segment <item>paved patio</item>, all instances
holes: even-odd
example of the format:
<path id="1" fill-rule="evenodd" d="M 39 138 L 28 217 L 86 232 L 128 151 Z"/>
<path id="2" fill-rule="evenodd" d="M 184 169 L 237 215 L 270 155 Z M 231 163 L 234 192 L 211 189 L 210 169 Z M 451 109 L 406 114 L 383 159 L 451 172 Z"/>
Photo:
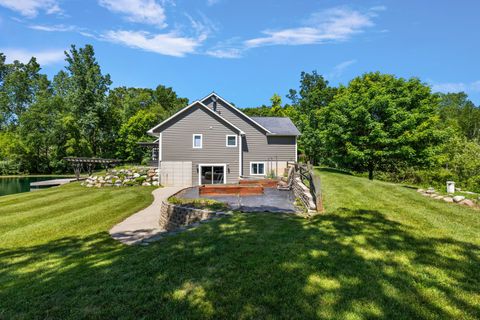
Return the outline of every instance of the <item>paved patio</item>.
<path id="1" fill-rule="evenodd" d="M 292 191 L 281 191 L 274 188 L 264 188 L 264 195 L 242 196 L 202 196 L 202 198 L 209 198 L 227 203 L 235 210 L 239 210 L 245 212 L 273 212 L 294 213 L 298 211 L 294 205 L 295 197 Z M 199 198 L 199 191 L 198 186 L 184 190 L 179 196 L 186 198 Z"/>

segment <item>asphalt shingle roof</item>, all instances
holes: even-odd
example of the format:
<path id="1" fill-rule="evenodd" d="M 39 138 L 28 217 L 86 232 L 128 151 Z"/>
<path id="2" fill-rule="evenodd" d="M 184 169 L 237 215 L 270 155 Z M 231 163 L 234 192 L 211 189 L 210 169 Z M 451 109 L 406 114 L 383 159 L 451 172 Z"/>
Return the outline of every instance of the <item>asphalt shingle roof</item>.
<path id="1" fill-rule="evenodd" d="M 283 135 L 300 135 L 299 131 L 288 117 L 250 117 L 255 121 L 270 131 L 274 134 Z"/>

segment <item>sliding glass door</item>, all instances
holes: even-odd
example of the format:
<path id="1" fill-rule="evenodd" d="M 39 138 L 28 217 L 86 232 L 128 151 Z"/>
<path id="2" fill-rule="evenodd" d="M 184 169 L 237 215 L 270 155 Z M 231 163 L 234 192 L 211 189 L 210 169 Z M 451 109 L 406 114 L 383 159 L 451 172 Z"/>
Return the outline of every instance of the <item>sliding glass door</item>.
<path id="1" fill-rule="evenodd" d="M 200 168 L 200 184 L 224 184 L 225 182 L 225 166 L 221 165 L 222 166 L 216 165 L 201 165 Z"/>

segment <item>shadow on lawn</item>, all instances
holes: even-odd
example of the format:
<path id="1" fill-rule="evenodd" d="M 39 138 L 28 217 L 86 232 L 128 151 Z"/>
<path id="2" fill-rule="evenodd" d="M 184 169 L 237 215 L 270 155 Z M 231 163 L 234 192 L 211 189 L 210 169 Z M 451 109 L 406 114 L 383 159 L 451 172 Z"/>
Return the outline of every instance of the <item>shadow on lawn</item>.
<path id="1" fill-rule="evenodd" d="M 476 301 L 480 282 L 478 270 L 480 263 L 478 246 L 445 238 L 413 236 L 403 225 L 387 220 L 380 212 L 342 209 L 335 213 L 319 216 L 310 221 L 295 217 L 270 214 L 242 214 L 217 220 L 185 233 L 167 238 L 148 247 L 125 247 L 111 240 L 107 233 L 99 233 L 83 238 L 66 238 L 42 245 L 12 250 L 0 250 L 0 318 L 197 318 L 262 318 L 272 315 L 276 318 L 345 318 L 356 314 L 360 318 L 425 318 L 480 317 L 480 308 Z"/>

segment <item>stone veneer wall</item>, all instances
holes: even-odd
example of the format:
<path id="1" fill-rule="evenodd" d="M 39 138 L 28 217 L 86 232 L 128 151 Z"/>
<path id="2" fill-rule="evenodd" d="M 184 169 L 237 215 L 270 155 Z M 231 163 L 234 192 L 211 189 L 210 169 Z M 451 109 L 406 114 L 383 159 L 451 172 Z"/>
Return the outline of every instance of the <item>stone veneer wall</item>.
<path id="1" fill-rule="evenodd" d="M 168 231 L 170 231 L 204 220 L 214 217 L 216 213 L 208 210 L 192 208 L 184 206 L 175 205 L 171 204 L 166 201 L 163 201 L 161 207 L 160 219 L 159 220 L 160 227 Z"/>
<path id="2" fill-rule="evenodd" d="M 306 207 L 308 211 L 316 211 L 316 205 L 310 192 L 309 188 L 304 185 L 301 180 L 300 176 L 297 173 L 293 179 L 292 188 L 296 197 L 300 199 L 305 207 Z"/>

